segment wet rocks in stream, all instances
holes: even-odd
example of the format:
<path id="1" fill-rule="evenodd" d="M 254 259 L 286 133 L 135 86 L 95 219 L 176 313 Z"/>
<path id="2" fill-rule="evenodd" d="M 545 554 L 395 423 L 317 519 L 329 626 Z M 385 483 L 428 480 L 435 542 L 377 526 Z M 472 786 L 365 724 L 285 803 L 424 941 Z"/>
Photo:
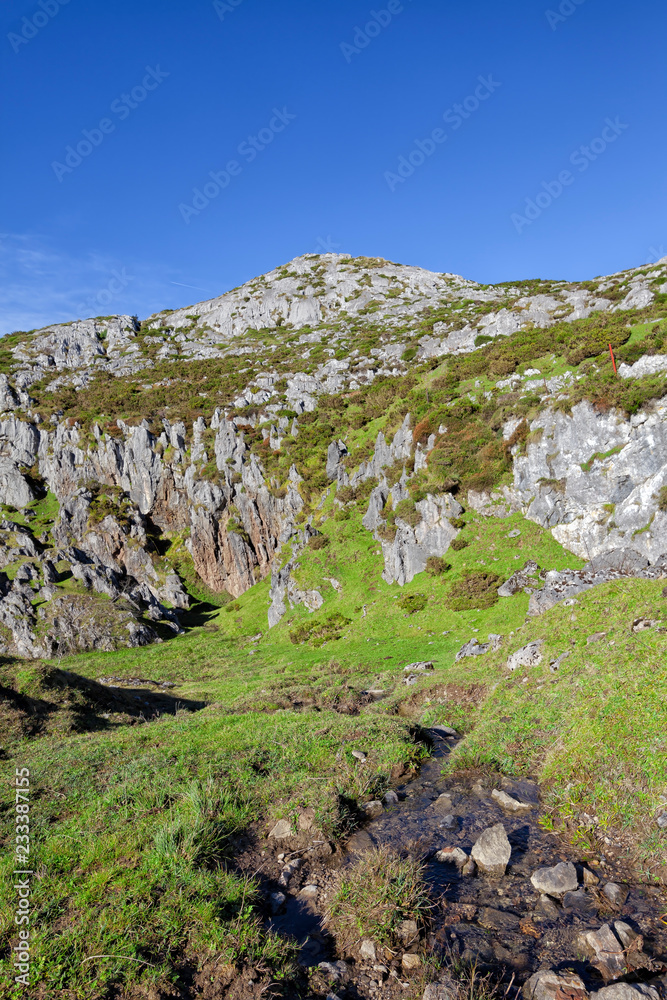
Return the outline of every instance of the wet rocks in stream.
<path id="1" fill-rule="evenodd" d="M 539 789 L 533 781 L 505 778 L 496 781 L 459 771 L 442 775 L 443 760 L 454 744 L 453 730 L 433 727 L 434 756 L 424 764 L 418 776 L 365 806 L 366 817 L 343 850 L 322 859 L 301 852 L 303 866 L 284 862 L 278 869 L 270 891 L 280 889 L 287 899 L 278 906 L 272 895 L 270 925 L 280 933 L 294 935 L 301 945 L 301 963 L 327 972 L 328 988 L 342 999 L 407 996 L 401 984 L 426 974 L 429 954 L 451 967 L 452 961 L 492 973 L 496 981 L 511 984 L 510 1000 L 559 1000 L 667 1000 L 656 978 L 667 971 L 667 927 L 658 920 L 666 907 L 657 888 L 634 885 L 608 862 L 583 864 L 576 851 L 539 826 Z M 422 863 L 431 901 L 427 925 L 420 929 L 414 920 L 404 920 L 395 927 L 395 944 L 388 950 L 369 937 L 338 949 L 326 919 L 332 887 L 342 872 L 375 848 L 388 848 Z M 424 1000 L 461 1000 L 454 982 L 426 986 Z"/>

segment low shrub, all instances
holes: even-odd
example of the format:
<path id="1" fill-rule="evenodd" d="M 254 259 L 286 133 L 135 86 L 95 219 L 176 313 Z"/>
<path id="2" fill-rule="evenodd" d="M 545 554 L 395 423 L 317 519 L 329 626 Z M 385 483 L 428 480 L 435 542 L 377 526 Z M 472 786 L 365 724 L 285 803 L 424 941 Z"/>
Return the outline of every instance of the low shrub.
<path id="1" fill-rule="evenodd" d="M 428 602 L 428 598 L 423 594 L 415 594 L 411 595 L 404 595 L 398 602 L 398 606 L 409 614 L 414 614 L 424 610 Z"/>
<path id="2" fill-rule="evenodd" d="M 450 548 L 454 551 L 460 551 L 469 546 L 469 542 L 465 539 L 457 536 L 458 537 L 454 538 L 450 544 Z"/>
<path id="3" fill-rule="evenodd" d="M 433 577 L 443 575 L 451 569 L 451 565 L 442 557 L 431 556 L 427 559 L 426 568 L 426 572 L 428 575 Z"/>
<path id="4" fill-rule="evenodd" d="M 499 601 L 497 589 L 502 583 L 502 578 L 491 572 L 467 572 L 461 579 L 452 585 L 445 599 L 446 606 L 453 611 L 481 610 L 489 608 Z"/>
<path id="5" fill-rule="evenodd" d="M 317 535 L 309 538 L 309 547 L 314 550 L 321 550 L 327 548 L 330 544 L 330 537 L 323 535 Z"/>

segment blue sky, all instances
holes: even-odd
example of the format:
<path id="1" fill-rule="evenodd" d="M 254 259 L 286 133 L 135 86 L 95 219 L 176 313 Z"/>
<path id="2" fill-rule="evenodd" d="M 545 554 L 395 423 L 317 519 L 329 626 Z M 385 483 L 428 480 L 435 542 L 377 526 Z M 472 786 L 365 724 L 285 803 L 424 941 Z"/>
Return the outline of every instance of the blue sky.
<path id="1" fill-rule="evenodd" d="M 630 7 L 615 0 L 537 0 L 444 2 L 440 0 L 291 0 L 117 0 L 112 4 L 54 0 L 4 0 L 0 5 L 3 161 L 2 210 L 0 217 L 0 333 L 109 312 L 149 313 L 215 296 L 302 253 L 335 250 L 450 271 L 484 282 L 536 277 L 583 279 L 637 265 L 667 254 L 667 133 L 665 122 L 667 7 L 652 0 L 638 0 Z"/>

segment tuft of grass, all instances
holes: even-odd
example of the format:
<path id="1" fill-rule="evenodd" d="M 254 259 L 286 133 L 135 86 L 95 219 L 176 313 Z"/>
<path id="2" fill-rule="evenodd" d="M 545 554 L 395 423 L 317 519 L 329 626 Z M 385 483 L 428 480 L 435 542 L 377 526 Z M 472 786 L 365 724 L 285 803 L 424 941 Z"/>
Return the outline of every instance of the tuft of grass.
<path id="1" fill-rule="evenodd" d="M 370 937 L 378 947 L 395 948 L 398 942 L 396 932 L 402 921 L 412 919 L 421 929 L 425 925 L 431 905 L 424 877 L 424 865 L 410 857 L 403 857 L 386 845 L 364 853 L 361 858 L 338 873 L 326 919 L 337 940 L 340 949 L 345 953 L 355 946 L 361 938 Z"/>

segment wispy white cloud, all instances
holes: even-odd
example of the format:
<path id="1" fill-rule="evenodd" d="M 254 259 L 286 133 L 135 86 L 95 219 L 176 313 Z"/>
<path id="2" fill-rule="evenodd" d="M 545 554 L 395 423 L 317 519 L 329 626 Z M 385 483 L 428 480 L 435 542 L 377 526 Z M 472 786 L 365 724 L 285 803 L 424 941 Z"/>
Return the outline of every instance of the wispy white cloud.
<path id="1" fill-rule="evenodd" d="M 181 284 L 185 287 L 198 287 L 173 280 L 174 269 L 95 252 L 77 256 L 59 249 L 49 237 L 39 234 L 1 233 L 0 238 L 0 335 L 17 330 L 32 330 L 54 323 L 100 315 L 122 313 L 145 315 L 174 303 L 174 284 Z"/>

